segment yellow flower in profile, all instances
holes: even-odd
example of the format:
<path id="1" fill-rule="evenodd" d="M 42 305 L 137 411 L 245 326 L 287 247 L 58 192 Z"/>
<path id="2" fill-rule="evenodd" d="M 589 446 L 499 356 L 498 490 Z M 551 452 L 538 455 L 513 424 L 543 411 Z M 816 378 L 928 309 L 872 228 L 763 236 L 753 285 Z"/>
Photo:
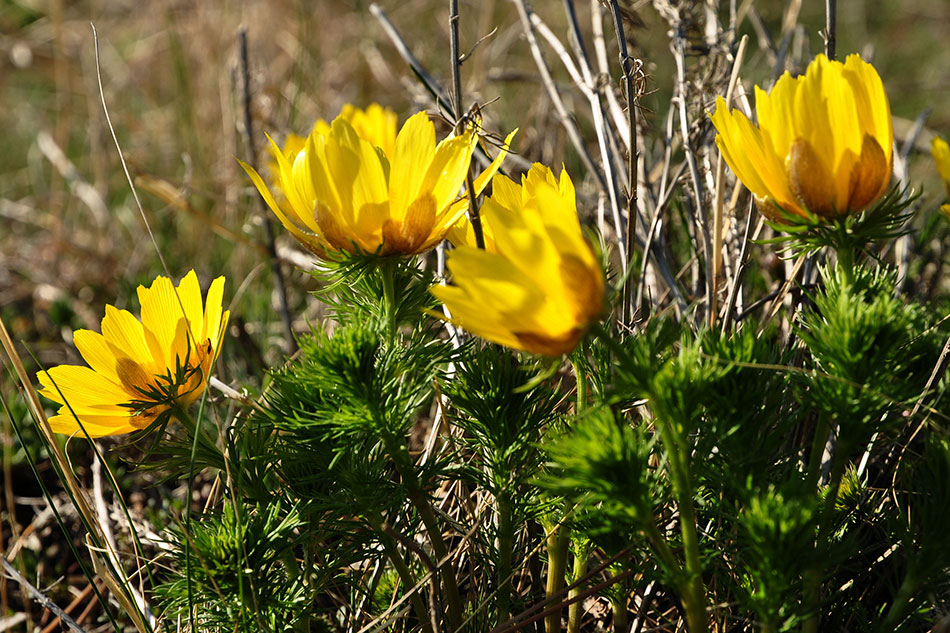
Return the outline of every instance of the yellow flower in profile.
<path id="1" fill-rule="evenodd" d="M 470 203 L 469 196 L 465 195 L 453 204 L 453 214 L 460 212 L 458 219 L 449 229 L 445 237 L 456 246 L 463 244 L 476 245 L 474 230 L 467 214 Z M 498 153 L 486 170 L 473 180 L 473 186 L 476 196 L 480 196 L 490 182 L 498 182 L 493 180 L 510 149 L 511 142 L 519 130 L 515 128 L 506 138 Z M 484 223 L 482 223 L 483 234 L 486 244 L 493 239 Z"/>
<path id="2" fill-rule="evenodd" d="M 950 196 L 950 146 L 946 141 L 939 137 L 934 137 L 931 146 L 931 152 L 937 167 L 940 176 L 947 191 L 947 195 Z M 941 210 L 950 220 L 950 204 L 942 204 Z"/>
<path id="3" fill-rule="evenodd" d="M 278 183 L 288 204 L 280 206 L 260 176 L 246 164 L 242 164 L 268 205 L 286 228 L 302 243 L 319 256 L 326 251 L 368 252 L 383 255 L 409 255 L 424 252 L 440 242 L 449 228 L 464 212 L 464 208 L 455 204 L 465 179 L 477 137 L 472 128 L 436 143 L 434 126 L 424 111 L 412 116 L 392 138 L 389 132 L 395 129 L 394 121 L 384 110 L 371 107 L 361 114 L 353 108 L 328 125 L 318 122 L 302 149 L 291 159 L 275 144 L 273 153 L 278 165 Z"/>
<path id="4" fill-rule="evenodd" d="M 519 185 L 499 174 L 492 180 L 493 192 L 482 208 L 482 217 L 492 244 L 483 250 L 464 244 L 449 253 L 447 264 L 452 273 L 454 286 L 433 286 L 431 291 L 448 309 L 452 322 L 481 337 L 512 348 L 533 353 L 555 356 L 572 351 L 589 325 L 602 316 L 604 296 L 604 280 L 597 258 L 582 233 L 577 214 L 574 186 L 564 169 L 558 181 L 549 168 L 536 163 Z"/>
<path id="5" fill-rule="evenodd" d="M 739 111 L 730 111 L 722 97 L 718 97 L 712 121 L 718 132 L 716 142 L 725 160 L 742 183 L 753 193 L 760 211 L 772 220 L 783 221 L 781 211 L 805 217 L 807 211 L 828 218 L 861 211 L 884 194 L 891 179 L 893 132 L 890 108 L 881 79 L 875 69 L 856 55 L 849 55 L 844 64 L 820 55 L 808 66 L 805 75 L 793 78 L 787 71 L 769 93 L 755 87 L 758 127 Z"/>
<path id="6" fill-rule="evenodd" d="M 943 139 L 939 137 L 934 137 L 931 144 L 931 152 L 939 174 L 947 191 L 948 196 L 950 196 L 950 145 Z"/>
<path id="7" fill-rule="evenodd" d="M 175 288 L 167 277 L 158 276 L 148 289 L 139 285 L 138 296 L 141 307 L 141 321 L 127 311 L 107 305 L 100 333 L 81 329 L 74 333 L 74 343 L 89 366 L 61 365 L 37 373 L 42 395 L 62 405 L 49 422 L 54 432 L 72 434 L 80 432 L 79 422 L 91 437 L 122 434 L 145 428 L 173 406 L 184 408 L 196 401 L 206 387 L 229 316 L 222 308 L 224 277 L 219 277 L 211 283 L 204 306 L 197 276 L 191 270 Z"/>

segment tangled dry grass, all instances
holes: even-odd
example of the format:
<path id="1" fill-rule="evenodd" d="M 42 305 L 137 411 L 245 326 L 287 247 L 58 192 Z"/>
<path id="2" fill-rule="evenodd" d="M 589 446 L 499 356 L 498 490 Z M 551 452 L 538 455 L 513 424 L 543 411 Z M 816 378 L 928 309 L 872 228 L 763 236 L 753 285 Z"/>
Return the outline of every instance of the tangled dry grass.
<path id="1" fill-rule="evenodd" d="M 98 31 L 102 95 L 159 248 L 172 271 L 197 268 L 204 279 L 222 273 L 232 279 L 232 352 L 218 370 L 225 383 L 257 387 L 264 369 L 279 364 L 291 350 L 268 257 L 267 218 L 235 159 L 249 155 L 238 31 L 246 26 L 250 60 L 250 108 L 260 165 L 266 161 L 262 135 L 306 131 L 317 117 L 332 118 L 344 104 L 378 101 L 403 113 L 423 108 L 439 112 L 428 88 L 414 75 L 384 23 L 388 20 L 419 62 L 440 85 L 449 90 L 448 17 L 445 1 L 354 1 L 223 3 L 0 0 L 0 277 L 0 316 L 15 339 L 25 342 L 44 366 L 79 360 L 69 338 L 73 328 L 98 328 L 101 305 L 132 297 L 136 286 L 162 270 L 125 178 L 101 105 L 91 21 Z M 703 32 L 711 13 L 736 14 L 739 33 L 751 37 L 739 86 L 775 79 L 784 69 L 800 70 L 820 48 L 825 6 L 816 2 L 657 2 L 623 2 L 630 53 L 642 62 L 639 129 L 646 211 L 654 211 L 679 181 L 714 189 L 716 171 L 709 124 L 702 114 L 727 87 L 733 68 L 724 62 L 721 31 Z M 466 103 L 480 103 L 486 129 L 501 132 L 521 126 L 516 149 L 522 160 L 566 165 L 576 175 L 584 207 L 619 253 L 609 194 L 582 158 L 604 166 L 597 126 L 622 129 L 624 118 L 616 42 L 597 39 L 590 15 L 599 2 L 579 2 L 579 23 L 588 41 L 609 41 L 603 50 L 590 50 L 591 72 L 561 63 L 573 54 L 569 21 L 559 3 L 536 2 L 533 28 L 554 82 L 545 87 L 515 1 L 487 0 L 462 4 L 463 90 Z M 939 191 L 926 151 L 933 133 L 950 134 L 950 50 L 943 41 L 950 27 L 950 5 L 916 0 L 881 3 L 864 1 L 841 4 L 838 22 L 838 50 L 872 57 L 892 98 L 898 147 L 903 150 L 905 181 Z M 19 573 L 92 632 L 99 607 L 91 585 L 83 577 L 5 420 L 0 548 Z M 134 472 L 124 477 L 130 510 L 147 536 L 168 517 L 167 498 L 184 499 L 185 484 L 158 482 L 150 472 Z M 906 276 L 915 294 L 928 300 L 945 296 L 946 228 L 929 229 L 927 243 L 904 244 L 918 253 Z M 296 270 L 309 260 L 287 236 L 278 236 L 276 249 L 283 266 L 294 328 L 302 332 L 319 311 L 306 293 L 314 281 Z M 51 612 L 32 604 L 6 576 L 0 578 L 0 631 L 33 624 L 45 633 L 60 625 Z M 653 269 L 656 302 L 676 304 L 676 297 L 665 298 L 663 275 L 698 275 L 687 246 L 664 244 L 669 260 Z M 765 296 L 794 272 L 767 249 L 751 243 L 747 257 L 763 274 Z M 732 200 L 726 247 L 738 262 L 748 209 Z M 75 472 L 92 490 L 100 479 L 91 461 L 76 455 Z M 0 378 L 0 389 L 21 418 L 27 415 L 6 372 Z M 694 152 L 684 152 L 678 104 L 690 112 L 685 131 Z M 578 134 L 552 104 L 554 94 L 563 101 Z M 592 91 L 604 91 L 606 110 L 590 107 Z M 614 161 L 620 183 L 625 149 L 614 146 Z M 195 488 L 196 505 L 209 497 L 210 481 Z M 54 474 L 40 471 L 40 480 L 56 488 Z M 77 516 L 64 515 L 80 535 Z"/>

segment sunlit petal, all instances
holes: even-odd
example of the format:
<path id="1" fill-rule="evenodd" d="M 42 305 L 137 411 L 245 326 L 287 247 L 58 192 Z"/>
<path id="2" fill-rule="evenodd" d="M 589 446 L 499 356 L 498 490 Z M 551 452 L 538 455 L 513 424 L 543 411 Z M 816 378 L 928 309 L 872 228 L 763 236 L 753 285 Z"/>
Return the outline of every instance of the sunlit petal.
<path id="1" fill-rule="evenodd" d="M 716 142 L 725 160 L 737 177 L 754 194 L 759 210 L 774 220 L 782 220 L 781 211 L 803 215 L 806 210 L 824 217 L 860 212 L 883 195 L 890 181 L 892 161 L 893 130 L 889 105 L 880 77 L 871 65 L 852 54 L 843 64 L 819 54 L 799 78 L 784 74 L 769 93 L 755 87 L 758 125 L 752 124 L 740 111 L 728 112 L 724 100 L 718 97 L 715 112 L 710 115 L 717 132 Z"/>
<path id="2" fill-rule="evenodd" d="M 101 326 L 102 334 L 86 330 L 75 331 L 74 342 L 89 366 L 61 365 L 37 373 L 42 395 L 61 405 L 58 414 L 49 419 L 53 431 L 72 434 L 79 431 L 79 421 L 92 437 L 126 433 L 147 427 L 161 414 L 175 407 L 186 407 L 196 400 L 206 387 L 212 365 L 220 349 L 221 336 L 229 315 L 222 307 L 224 277 L 219 277 L 213 282 L 204 306 L 196 274 L 192 270 L 175 287 L 167 277 L 157 277 L 148 288 L 140 286 L 137 291 L 142 310 L 141 321 L 127 311 L 108 305 Z"/>

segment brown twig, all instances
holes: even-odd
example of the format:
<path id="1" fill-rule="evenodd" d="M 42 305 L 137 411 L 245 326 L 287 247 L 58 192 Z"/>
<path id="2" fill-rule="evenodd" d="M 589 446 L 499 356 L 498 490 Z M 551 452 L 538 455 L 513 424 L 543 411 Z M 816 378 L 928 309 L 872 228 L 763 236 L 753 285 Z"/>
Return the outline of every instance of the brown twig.
<path id="1" fill-rule="evenodd" d="M 589 153 L 577 125 L 569 113 L 559 93 L 549 68 L 543 56 L 531 18 L 531 11 L 524 0 L 513 0 L 517 9 L 527 41 L 544 86 L 554 107 L 555 112 L 562 124 L 575 149 L 591 176 L 595 178 L 601 190 L 607 194 L 609 186 L 603 174 L 597 167 Z M 623 229 L 617 216 L 615 220 L 615 230 L 621 239 L 620 247 L 623 251 Z M 621 255 L 624 260 L 626 256 L 622 251 Z"/>
<path id="2" fill-rule="evenodd" d="M 4 558 L 0 557 L 0 563 L 9 577 L 23 587 L 34 600 L 57 616 L 66 627 L 74 633 L 86 633 L 69 615 L 54 602 L 31 584 Z"/>
<path id="3" fill-rule="evenodd" d="M 831 60 L 836 59 L 836 0 L 825 0 L 826 14 L 825 42 L 826 46 L 826 56 Z"/>
<path id="4" fill-rule="evenodd" d="M 451 68 L 454 91 L 455 113 L 455 134 L 459 135 L 463 133 L 466 120 L 463 116 L 463 105 L 461 82 L 461 65 L 462 61 L 459 50 L 459 17 L 458 0 L 449 0 L 450 10 L 450 44 Z M 485 250 L 485 243 L 478 203 L 478 195 L 474 187 L 473 167 L 470 161 L 466 173 L 466 187 L 469 200 L 468 215 L 474 234 L 476 245 L 479 249 Z M 470 122 L 477 127 L 478 121 Z M 474 129 L 472 133 L 477 134 L 478 130 Z"/>
<path id="5" fill-rule="evenodd" d="M 723 242 L 722 238 L 724 214 L 725 180 L 724 182 L 725 164 L 721 152 L 717 158 L 715 188 L 712 258 L 713 280 L 713 291 L 710 298 L 709 319 L 709 326 L 713 329 L 718 313 L 717 307 L 718 285 L 718 280 L 722 263 L 722 256 Z M 748 41 L 748 35 L 743 35 L 735 55 L 733 66 L 725 98 L 726 107 L 731 107 L 732 98 L 738 79 Z"/>
<path id="6" fill-rule="evenodd" d="M 628 258 L 633 249 L 637 206 L 637 166 L 639 154 L 637 132 L 636 110 L 638 106 L 638 94 L 635 88 L 634 76 L 635 70 L 631 65 L 631 58 L 628 52 L 618 0 L 610 0 L 609 4 L 612 11 L 616 35 L 619 47 L 627 102 L 628 123 L 628 186 L 626 198 L 627 206 L 627 217 L 626 250 Z M 632 321 L 632 300 L 633 280 L 628 273 L 623 285 L 622 300 L 622 323 L 626 325 Z"/>
<path id="7" fill-rule="evenodd" d="M 263 199 L 257 196 L 262 214 L 268 254 L 278 298 L 278 305 L 285 332 L 288 352 L 292 354 L 298 349 L 289 308 L 288 295 L 284 275 L 276 249 L 273 224 Z M 247 148 L 247 164 L 257 171 L 257 153 L 253 130 L 253 120 L 251 112 L 251 96 L 247 28 L 242 25 L 238 31 L 240 55 L 242 99 L 245 137 Z"/>

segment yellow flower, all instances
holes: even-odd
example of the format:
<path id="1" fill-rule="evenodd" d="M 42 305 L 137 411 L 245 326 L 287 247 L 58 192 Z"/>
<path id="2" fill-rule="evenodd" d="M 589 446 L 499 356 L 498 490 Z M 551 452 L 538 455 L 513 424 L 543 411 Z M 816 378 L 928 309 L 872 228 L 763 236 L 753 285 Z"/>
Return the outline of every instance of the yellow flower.
<path id="1" fill-rule="evenodd" d="M 37 373 L 43 395 L 62 405 L 49 422 L 55 432 L 71 434 L 81 431 L 77 420 L 91 437 L 122 434 L 145 428 L 173 405 L 187 408 L 204 392 L 230 313 L 221 309 L 225 277 L 219 277 L 211 283 L 204 306 L 197 276 L 191 270 L 175 288 L 167 277 L 158 276 L 149 288 L 138 287 L 138 296 L 141 307 L 141 321 L 127 311 L 107 305 L 100 333 L 81 329 L 74 333 L 74 343 L 89 366 L 61 365 Z"/>
<path id="2" fill-rule="evenodd" d="M 349 122 L 358 135 L 375 147 L 382 149 L 387 158 L 391 160 L 395 152 L 397 132 L 397 116 L 395 112 L 378 104 L 374 103 L 364 110 L 349 104 L 344 105 L 339 116 Z M 318 119 L 313 128 L 314 133 L 329 136 L 331 129 L 331 124 L 322 119 Z"/>
<path id="3" fill-rule="evenodd" d="M 456 246 L 463 244 L 476 245 L 474 230 L 468 218 L 467 212 L 469 208 L 469 196 L 465 195 L 453 204 L 453 213 L 461 211 L 459 218 L 451 227 L 445 237 Z M 509 151 L 512 140 L 519 130 L 515 128 L 506 138 L 499 152 L 488 168 L 473 180 L 473 188 L 477 196 L 481 194 L 500 168 Z M 483 222 L 482 229 L 486 244 L 493 239 Z"/>
<path id="4" fill-rule="evenodd" d="M 562 170 L 559 182 L 548 167 L 536 163 L 519 185 L 499 174 L 493 180 L 493 194 L 482 207 L 482 218 L 492 238 L 491 245 L 483 251 L 469 245 L 463 245 L 450 252 L 447 264 L 452 273 L 454 286 L 434 286 L 430 291 L 448 308 L 453 322 L 481 337 L 523 351 L 553 356 L 571 352 L 589 325 L 600 317 L 603 309 L 604 281 L 597 258 L 582 234 L 577 214 L 574 187 L 566 172 Z"/>
<path id="5" fill-rule="evenodd" d="M 943 182 L 949 197 L 950 195 L 950 147 L 946 141 L 939 137 L 934 137 L 931 146 L 931 152 L 937 167 L 938 172 Z"/>
<path id="6" fill-rule="evenodd" d="M 382 109 L 370 108 L 359 117 L 355 109 L 346 112 L 353 123 L 341 114 L 329 126 L 318 122 L 302 149 L 291 160 L 274 144 L 274 156 L 278 162 L 279 186 L 288 203 L 282 207 L 275 199 L 260 176 L 246 164 L 242 164 L 268 205 L 286 228 L 302 243 L 319 256 L 325 251 L 360 251 L 385 255 L 409 255 L 424 252 L 440 242 L 449 228 L 464 212 L 464 208 L 455 204 L 464 181 L 477 137 L 472 129 L 436 144 L 434 126 L 424 111 L 409 119 L 390 141 L 389 129 L 395 129 L 394 122 Z"/>
<path id="7" fill-rule="evenodd" d="M 793 78 L 786 72 L 768 94 L 756 86 L 757 126 L 750 122 L 742 112 L 729 110 L 723 98 L 718 97 L 712 121 L 718 132 L 716 142 L 726 161 L 739 179 L 754 195 L 760 211 L 772 220 L 782 221 L 781 210 L 804 217 L 806 211 L 828 218 L 861 211 L 883 195 L 891 178 L 893 133 L 890 109 L 881 79 L 875 69 L 856 55 L 849 55 L 845 63 L 830 60 L 820 54 L 808 67 L 804 76 Z"/>

